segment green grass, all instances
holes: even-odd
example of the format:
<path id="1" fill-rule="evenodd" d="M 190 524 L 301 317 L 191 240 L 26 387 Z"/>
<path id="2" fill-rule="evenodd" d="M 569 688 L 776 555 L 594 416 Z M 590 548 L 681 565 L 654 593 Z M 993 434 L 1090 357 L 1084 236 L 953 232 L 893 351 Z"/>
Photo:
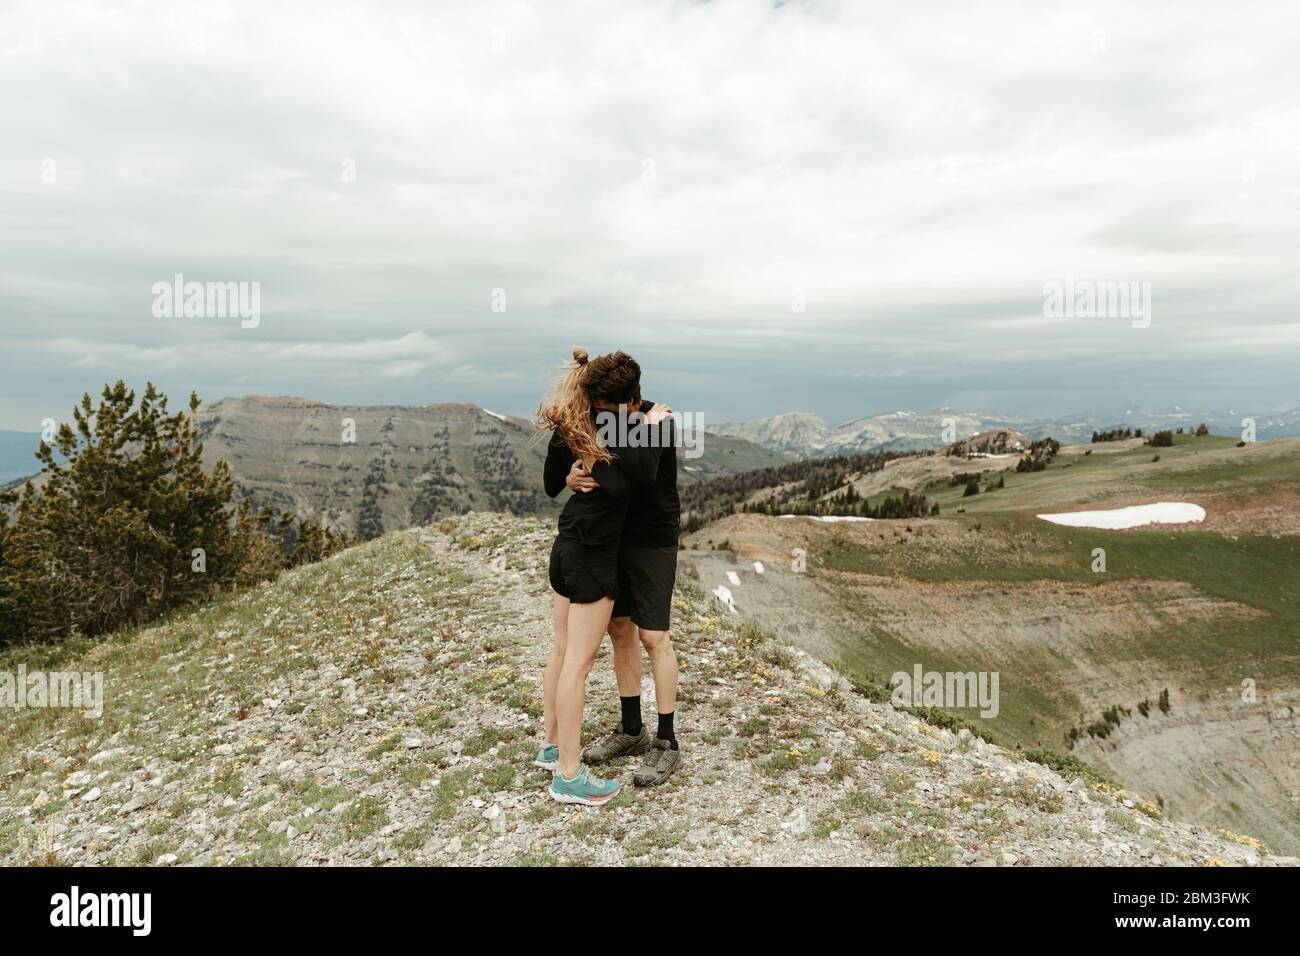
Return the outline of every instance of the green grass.
<path id="1" fill-rule="evenodd" d="M 934 725 L 970 731 L 1004 747 L 1022 746 L 1024 758 L 1090 782 L 1107 782 L 1107 776 L 1070 753 L 1066 734 L 1096 722 L 1114 705 L 1132 710 L 1123 722 L 1164 719 L 1154 705 L 1162 690 L 1169 688 L 1175 718 L 1182 704 L 1238 686 L 1246 677 L 1279 689 L 1300 683 L 1296 637 L 1300 623 L 1300 536 L 1273 535 L 1270 526 L 1227 532 L 1152 527 L 1122 531 L 1068 528 L 1041 521 L 1035 514 L 1108 508 L 1143 500 L 1184 500 L 1202 503 L 1211 513 L 1254 504 L 1285 506 L 1300 489 L 1300 438 L 1236 447 L 1236 438 L 1181 436 L 1154 461 L 1151 447 L 1059 457 L 1042 473 L 1004 473 L 1006 487 L 965 499 L 960 486 L 919 489 L 942 504 L 938 522 L 895 521 L 827 530 L 814 539 L 810 572 L 844 624 L 833 635 L 833 656 L 861 692 L 876 700 L 889 700 L 886 678 L 919 662 L 929 671 L 999 671 L 1001 699 L 999 716 L 981 720 L 974 710 L 909 709 Z M 956 595 L 988 609 L 987 620 L 963 639 L 929 641 L 921 629 L 901 627 L 872 604 L 882 585 L 876 577 L 936 586 L 917 593 L 918 606 L 937 616 Z M 1128 675 L 1122 691 L 1100 700 L 1080 692 L 1102 668 Z M 996 623 L 1004 621 L 1042 639 L 1004 641 Z M 1112 621 L 1091 617 L 1092 603 L 1114 602 Z M 1184 587 L 1114 588 L 1114 584 L 1168 581 Z M 1105 550 L 1106 572 L 1093 573 L 1094 549 Z M 1148 699 L 1151 717 L 1139 716 L 1138 704 Z M 1040 796 L 1028 791 L 1016 797 L 1034 802 Z"/>
<path id="2" fill-rule="evenodd" d="M 340 815 L 340 821 L 345 832 L 350 839 L 355 839 L 369 835 L 384 826 L 388 821 L 387 811 L 382 801 L 375 797 L 362 797 L 347 806 Z"/>
<path id="3" fill-rule="evenodd" d="M 916 550 L 855 548 L 843 542 L 827 556 L 827 564 L 837 569 L 906 577 L 931 583 L 1056 581 L 1095 587 L 1121 580 L 1183 582 L 1209 596 L 1251 607 L 1263 613 L 1187 620 L 1164 610 L 1157 595 L 1148 608 L 1150 627 L 1128 641 L 1093 650 L 1095 661 L 1103 654 L 1127 667 L 1140 667 L 1148 661 L 1170 661 L 1190 678 L 1187 688 L 1236 685 L 1243 678 L 1293 680 L 1300 677 L 1300 659 L 1295 655 L 1296 623 L 1300 618 L 1300 538 L 1243 535 L 1233 538 L 1207 531 L 1135 530 L 1121 533 L 1060 527 L 1020 514 L 981 517 L 982 533 L 1006 548 L 987 559 L 959 553 L 927 554 Z M 1043 732 L 1077 716 L 1073 703 L 1055 693 L 1051 674 L 1028 670 L 1026 661 L 1001 659 L 993 667 L 1002 673 L 1003 704 L 996 724 L 1029 746 L 1041 739 L 1054 746 L 1062 743 L 1055 732 Z M 978 670 L 969 651 L 947 653 L 937 648 L 921 648 L 889 631 L 888 622 L 864 622 L 855 640 L 843 642 L 843 659 L 856 673 L 885 676 L 921 660 L 929 670 Z M 1093 549 L 1105 548 L 1107 572 L 1091 572 Z M 835 583 L 842 604 L 853 606 L 852 584 Z"/>
<path id="4" fill-rule="evenodd" d="M 952 846 L 939 837 L 929 833 L 912 835 L 899 843 L 896 849 L 897 865 L 913 867 L 932 866 L 944 866 L 952 864 Z"/>

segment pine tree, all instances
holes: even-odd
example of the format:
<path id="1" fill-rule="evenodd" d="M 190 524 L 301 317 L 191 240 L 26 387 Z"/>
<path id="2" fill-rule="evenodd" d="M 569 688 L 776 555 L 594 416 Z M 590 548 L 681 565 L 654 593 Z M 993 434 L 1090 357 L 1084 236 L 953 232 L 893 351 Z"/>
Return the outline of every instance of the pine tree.
<path id="1" fill-rule="evenodd" d="M 62 423 L 52 445 L 42 441 L 37 450 L 44 480 L 39 489 L 29 480 L 20 497 L 6 496 L 15 507 L 13 524 L 0 523 L 0 644 L 22 638 L 56 638 L 79 632 L 90 636 L 141 623 L 211 592 L 261 580 L 291 563 L 321 557 L 348 542 L 309 522 L 296 526 L 292 514 L 276 518 L 268 507 L 254 516 L 247 500 L 233 507 L 234 487 L 226 462 L 218 461 L 205 474 L 194 416 L 200 403 L 192 393 L 187 411 L 169 413 L 165 396 L 149 383 L 137 406 L 135 393 L 120 382 L 104 388 L 97 407 L 87 392 L 73 412 L 73 424 Z"/>

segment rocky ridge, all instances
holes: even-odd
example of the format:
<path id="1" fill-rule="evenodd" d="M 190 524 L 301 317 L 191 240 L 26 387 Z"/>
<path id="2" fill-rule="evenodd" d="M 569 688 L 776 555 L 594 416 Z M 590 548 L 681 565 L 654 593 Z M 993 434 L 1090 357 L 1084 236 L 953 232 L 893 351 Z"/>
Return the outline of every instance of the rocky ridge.
<path id="1" fill-rule="evenodd" d="M 477 513 L 381 538 L 252 590 L 98 646 L 68 667 L 105 672 L 105 712 L 98 722 L 57 711 L 6 712 L 0 763 L 0 863 L 207 865 L 508 864 L 1289 865 L 1246 836 L 1213 832 L 1164 819 L 1156 806 L 1100 780 L 1065 776 L 964 733 L 954 734 L 860 695 L 824 664 L 740 622 L 707 591 L 711 582 L 679 581 L 674 626 L 683 679 L 677 722 L 687 757 L 681 771 L 662 789 L 626 791 L 603 809 L 562 807 L 545 796 L 547 774 L 530 766 L 540 731 L 540 672 L 550 644 L 549 594 L 543 569 L 552 534 L 548 521 Z M 606 647 L 589 682 L 587 734 L 592 737 L 617 721 L 617 700 Z M 653 683 L 645 677 L 645 713 L 653 713 Z M 630 784 L 631 761 L 613 770 Z"/>

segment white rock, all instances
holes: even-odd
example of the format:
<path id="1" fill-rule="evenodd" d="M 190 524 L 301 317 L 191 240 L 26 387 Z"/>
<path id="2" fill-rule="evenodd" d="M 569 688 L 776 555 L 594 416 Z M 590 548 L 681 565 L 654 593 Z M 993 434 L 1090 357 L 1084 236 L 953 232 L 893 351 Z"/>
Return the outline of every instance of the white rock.
<path id="1" fill-rule="evenodd" d="M 116 759 L 128 753 L 130 748 L 116 748 L 102 751 L 90 757 L 88 762 L 92 764 L 97 764 Z"/>
<path id="2" fill-rule="evenodd" d="M 84 802 L 92 802 L 98 799 L 102 794 L 102 790 L 98 787 L 94 787 L 81 796 L 81 800 Z"/>
<path id="3" fill-rule="evenodd" d="M 159 866 L 170 866 L 178 862 L 178 857 L 176 854 L 169 853 L 159 856 L 156 862 Z"/>

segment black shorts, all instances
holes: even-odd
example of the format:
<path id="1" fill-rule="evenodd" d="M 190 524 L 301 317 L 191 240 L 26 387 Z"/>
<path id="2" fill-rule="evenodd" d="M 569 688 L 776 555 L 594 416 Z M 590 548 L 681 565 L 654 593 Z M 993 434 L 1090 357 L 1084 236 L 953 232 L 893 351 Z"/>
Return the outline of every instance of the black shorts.
<path id="1" fill-rule="evenodd" d="M 620 548 L 618 562 L 618 593 L 611 617 L 628 617 L 640 628 L 653 631 L 668 631 L 670 626 L 671 603 L 675 582 L 678 549 L 675 545 L 666 547 L 638 547 L 628 546 Z"/>
<path id="2" fill-rule="evenodd" d="M 557 536 L 552 548 L 549 567 L 550 585 L 556 593 L 578 604 L 592 603 L 606 597 L 615 598 L 618 593 L 618 544 L 587 546 L 576 540 Z"/>

